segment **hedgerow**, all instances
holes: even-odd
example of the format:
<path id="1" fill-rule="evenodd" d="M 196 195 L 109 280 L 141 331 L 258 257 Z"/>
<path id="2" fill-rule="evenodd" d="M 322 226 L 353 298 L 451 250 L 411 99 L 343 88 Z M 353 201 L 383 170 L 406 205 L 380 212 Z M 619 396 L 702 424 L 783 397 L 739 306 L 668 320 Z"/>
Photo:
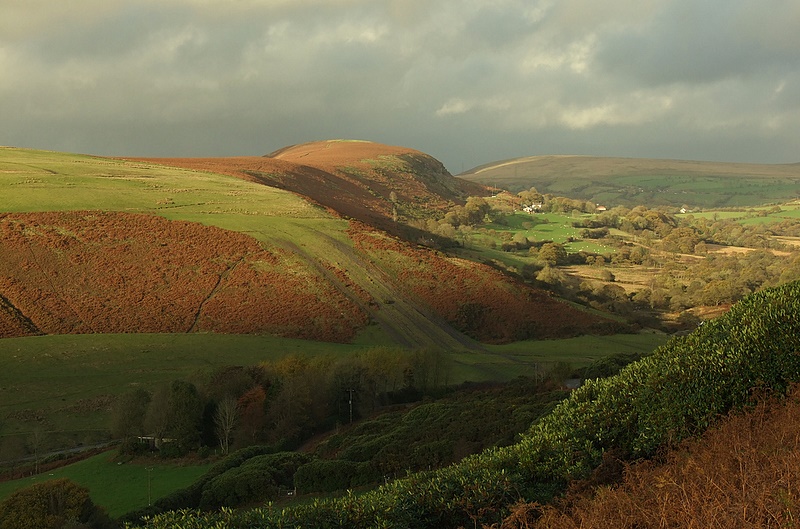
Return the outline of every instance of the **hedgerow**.
<path id="1" fill-rule="evenodd" d="M 498 523 L 516 500 L 545 500 L 562 490 L 571 479 L 585 478 L 600 463 L 603 453 L 612 448 L 633 458 L 650 457 L 659 449 L 702 431 L 731 409 L 748 405 L 755 389 L 768 388 L 777 393 L 786 391 L 790 383 L 800 378 L 800 281 L 750 295 L 717 320 L 706 323 L 690 335 L 674 339 L 650 356 L 625 368 L 616 376 L 587 382 L 536 424 L 515 445 L 486 451 L 438 471 L 419 473 L 387 484 L 360 496 L 352 495 L 280 510 L 271 505 L 251 512 L 202 514 L 168 513 L 148 521 L 146 528 L 159 529 L 170 527 L 263 528 L 309 527 L 370 528 L 438 528 Z M 175 525 L 179 517 L 188 517 L 193 525 Z"/>

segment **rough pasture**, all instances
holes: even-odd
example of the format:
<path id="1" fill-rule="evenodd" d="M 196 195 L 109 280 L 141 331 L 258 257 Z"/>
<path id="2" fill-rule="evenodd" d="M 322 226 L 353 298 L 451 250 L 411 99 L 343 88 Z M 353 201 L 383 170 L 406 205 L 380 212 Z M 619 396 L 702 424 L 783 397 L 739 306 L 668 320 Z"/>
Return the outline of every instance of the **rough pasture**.
<path id="1" fill-rule="evenodd" d="M 280 248 L 264 249 L 256 240 L 246 235 L 193 223 L 169 220 L 149 215 L 88 211 L 80 212 L 15 214 L 0 215 L 0 337 L 46 334 L 143 332 L 182 333 L 188 332 L 269 333 L 281 336 L 342 342 L 350 340 L 366 322 L 366 314 L 298 257 Z"/>

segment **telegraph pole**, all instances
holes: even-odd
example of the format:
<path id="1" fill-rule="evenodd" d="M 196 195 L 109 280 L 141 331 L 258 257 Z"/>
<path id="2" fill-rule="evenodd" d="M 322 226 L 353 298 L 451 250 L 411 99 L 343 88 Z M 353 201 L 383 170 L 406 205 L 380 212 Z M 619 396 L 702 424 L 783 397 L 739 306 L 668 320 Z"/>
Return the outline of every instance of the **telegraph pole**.
<path id="1" fill-rule="evenodd" d="M 346 390 L 349 394 L 349 411 L 350 423 L 354 422 L 353 421 L 353 394 L 355 390 L 351 388 L 351 389 Z"/>
<path id="2" fill-rule="evenodd" d="M 151 474 L 153 470 L 153 467 L 146 467 L 146 468 L 148 475 L 148 506 L 151 506 Z"/>

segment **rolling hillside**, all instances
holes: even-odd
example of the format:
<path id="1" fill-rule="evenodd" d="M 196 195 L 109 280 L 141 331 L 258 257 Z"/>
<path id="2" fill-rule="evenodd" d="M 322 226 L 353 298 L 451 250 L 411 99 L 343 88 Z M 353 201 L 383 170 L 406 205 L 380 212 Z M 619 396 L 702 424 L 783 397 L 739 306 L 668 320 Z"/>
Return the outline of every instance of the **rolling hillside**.
<path id="1" fill-rule="evenodd" d="M 463 203 L 469 195 L 483 194 L 483 185 L 452 177 L 438 160 L 416 150 L 364 141 L 331 140 L 289 146 L 262 157 L 146 159 L 146 161 L 168 165 L 216 172 L 236 176 L 251 181 L 294 192 L 345 217 L 355 219 L 398 235 L 409 235 L 409 230 L 403 221 L 425 217 L 457 203 Z"/>
<path id="2" fill-rule="evenodd" d="M 772 165 L 670 160 L 596 157 L 589 156 L 534 156 L 496 162 L 480 166 L 458 175 L 462 178 L 488 186 L 503 188 L 516 192 L 535 187 L 539 192 L 587 200 L 610 207 L 621 205 L 632 207 L 640 204 L 673 206 L 677 208 L 684 206 L 694 209 L 716 207 L 738 207 L 787 202 L 798 197 L 800 187 L 800 164 Z"/>
<path id="3" fill-rule="evenodd" d="M 478 348 L 478 342 L 506 342 L 519 339 L 561 337 L 616 329 L 613 323 L 578 310 L 483 266 L 410 244 L 375 227 L 392 224 L 392 206 L 416 214 L 410 203 L 436 209 L 465 196 L 470 187 L 451 177 L 436 160 L 415 151 L 360 142 L 329 142 L 288 148 L 268 158 L 136 161 L 7 148 L 0 149 L 0 254 L 0 331 L 3 337 L 63 333 L 176 332 L 263 333 L 295 338 L 347 342 L 374 325 L 387 342 L 413 347 Z"/>

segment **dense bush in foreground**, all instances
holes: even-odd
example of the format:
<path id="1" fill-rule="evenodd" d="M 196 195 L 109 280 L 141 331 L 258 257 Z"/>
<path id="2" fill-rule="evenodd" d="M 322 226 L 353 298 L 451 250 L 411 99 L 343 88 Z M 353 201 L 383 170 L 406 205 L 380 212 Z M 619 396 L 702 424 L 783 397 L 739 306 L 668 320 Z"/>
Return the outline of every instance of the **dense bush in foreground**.
<path id="1" fill-rule="evenodd" d="M 569 495 L 561 506 L 519 505 L 500 528 L 575 529 L 611 529 L 637 527 L 737 527 L 743 528 L 795 527 L 800 516 L 800 493 L 796 485 L 800 479 L 800 387 L 796 385 L 786 399 L 762 399 L 746 413 L 733 413 L 699 438 L 692 439 L 666 454 L 661 465 L 647 460 L 626 468 L 621 486 L 598 488 L 593 494 Z"/>
<path id="2" fill-rule="evenodd" d="M 754 388 L 764 387 L 783 393 L 791 382 L 800 379 L 800 321 L 795 317 L 800 311 L 800 283 L 796 282 L 749 296 L 720 319 L 706 323 L 691 335 L 673 340 L 648 357 L 627 367 L 616 376 L 587 383 L 531 428 L 516 445 L 487 451 L 439 471 L 415 474 L 360 496 L 353 495 L 284 509 L 271 506 L 245 513 L 166 513 L 147 522 L 146 527 L 156 529 L 171 527 L 264 528 L 304 527 L 391 528 L 434 528 L 468 526 L 499 522 L 511 504 L 519 500 L 545 501 L 564 489 L 569 480 L 586 477 L 602 460 L 603 453 L 612 448 L 631 457 L 649 457 L 659 448 L 703 431 L 723 413 L 747 404 Z"/>

